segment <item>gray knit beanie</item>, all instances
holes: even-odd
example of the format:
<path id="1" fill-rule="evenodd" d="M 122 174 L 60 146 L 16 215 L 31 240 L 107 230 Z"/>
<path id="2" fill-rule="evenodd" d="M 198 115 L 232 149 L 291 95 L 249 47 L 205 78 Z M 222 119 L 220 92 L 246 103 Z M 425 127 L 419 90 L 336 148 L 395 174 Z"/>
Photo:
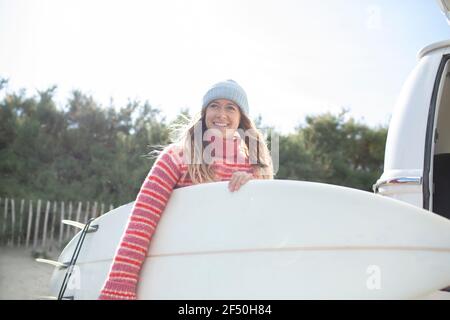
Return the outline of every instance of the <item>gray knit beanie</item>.
<path id="1" fill-rule="evenodd" d="M 243 113 L 248 116 L 249 114 L 249 108 L 248 103 L 247 96 L 243 88 L 235 81 L 230 79 L 225 81 L 219 82 L 213 85 L 206 93 L 203 98 L 202 109 L 206 107 L 211 101 L 218 99 L 227 99 L 232 101 L 238 105 Z"/>

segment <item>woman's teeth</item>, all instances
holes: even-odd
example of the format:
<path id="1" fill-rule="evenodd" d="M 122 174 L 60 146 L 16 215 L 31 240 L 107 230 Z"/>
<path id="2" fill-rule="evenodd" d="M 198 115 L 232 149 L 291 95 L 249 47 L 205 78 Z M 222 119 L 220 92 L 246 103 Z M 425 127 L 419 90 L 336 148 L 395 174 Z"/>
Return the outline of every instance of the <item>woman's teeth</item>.
<path id="1" fill-rule="evenodd" d="M 227 124 L 221 123 L 214 123 L 214 125 L 221 127 L 227 127 Z"/>

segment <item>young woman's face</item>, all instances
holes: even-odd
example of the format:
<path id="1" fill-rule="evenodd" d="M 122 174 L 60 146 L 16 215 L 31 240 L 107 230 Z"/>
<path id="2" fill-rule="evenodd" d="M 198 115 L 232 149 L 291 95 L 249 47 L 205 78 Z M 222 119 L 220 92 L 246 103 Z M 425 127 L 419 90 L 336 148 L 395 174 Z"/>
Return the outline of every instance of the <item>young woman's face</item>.
<path id="1" fill-rule="evenodd" d="M 229 137 L 233 135 L 238 128 L 240 121 L 241 116 L 240 112 L 240 108 L 233 102 L 229 100 L 225 99 L 219 99 L 213 101 L 206 107 L 205 120 L 206 125 L 208 129 L 216 129 L 220 130 L 224 137 L 228 136 Z"/>

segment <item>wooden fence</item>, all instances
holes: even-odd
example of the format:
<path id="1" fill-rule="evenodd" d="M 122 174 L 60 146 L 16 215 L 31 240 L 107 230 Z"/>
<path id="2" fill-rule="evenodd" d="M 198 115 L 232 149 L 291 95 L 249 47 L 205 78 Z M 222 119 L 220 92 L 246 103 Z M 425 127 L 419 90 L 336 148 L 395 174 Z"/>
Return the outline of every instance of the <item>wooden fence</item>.
<path id="1" fill-rule="evenodd" d="M 77 202 L 63 202 L 39 200 L 35 201 L 22 199 L 18 200 L 7 198 L 0 198 L 0 245 L 13 247 L 16 246 L 31 248 L 38 250 L 51 250 L 55 248 L 61 249 L 80 229 L 62 223 L 61 220 L 73 220 L 78 222 L 85 223 L 91 218 L 96 218 L 104 213 L 113 209 L 113 206 L 106 207 L 103 203 Z"/>

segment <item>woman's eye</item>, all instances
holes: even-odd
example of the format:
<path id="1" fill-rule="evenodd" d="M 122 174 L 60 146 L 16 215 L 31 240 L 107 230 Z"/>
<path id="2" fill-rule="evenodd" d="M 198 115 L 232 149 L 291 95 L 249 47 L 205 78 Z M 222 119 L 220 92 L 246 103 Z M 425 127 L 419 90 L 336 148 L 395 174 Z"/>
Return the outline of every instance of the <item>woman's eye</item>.
<path id="1" fill-rule="evenodd" d="M 235 112 L 233 111 L 236 111 L 236 108 L 233 106 L 227 106 L 227 110 Z"/>

